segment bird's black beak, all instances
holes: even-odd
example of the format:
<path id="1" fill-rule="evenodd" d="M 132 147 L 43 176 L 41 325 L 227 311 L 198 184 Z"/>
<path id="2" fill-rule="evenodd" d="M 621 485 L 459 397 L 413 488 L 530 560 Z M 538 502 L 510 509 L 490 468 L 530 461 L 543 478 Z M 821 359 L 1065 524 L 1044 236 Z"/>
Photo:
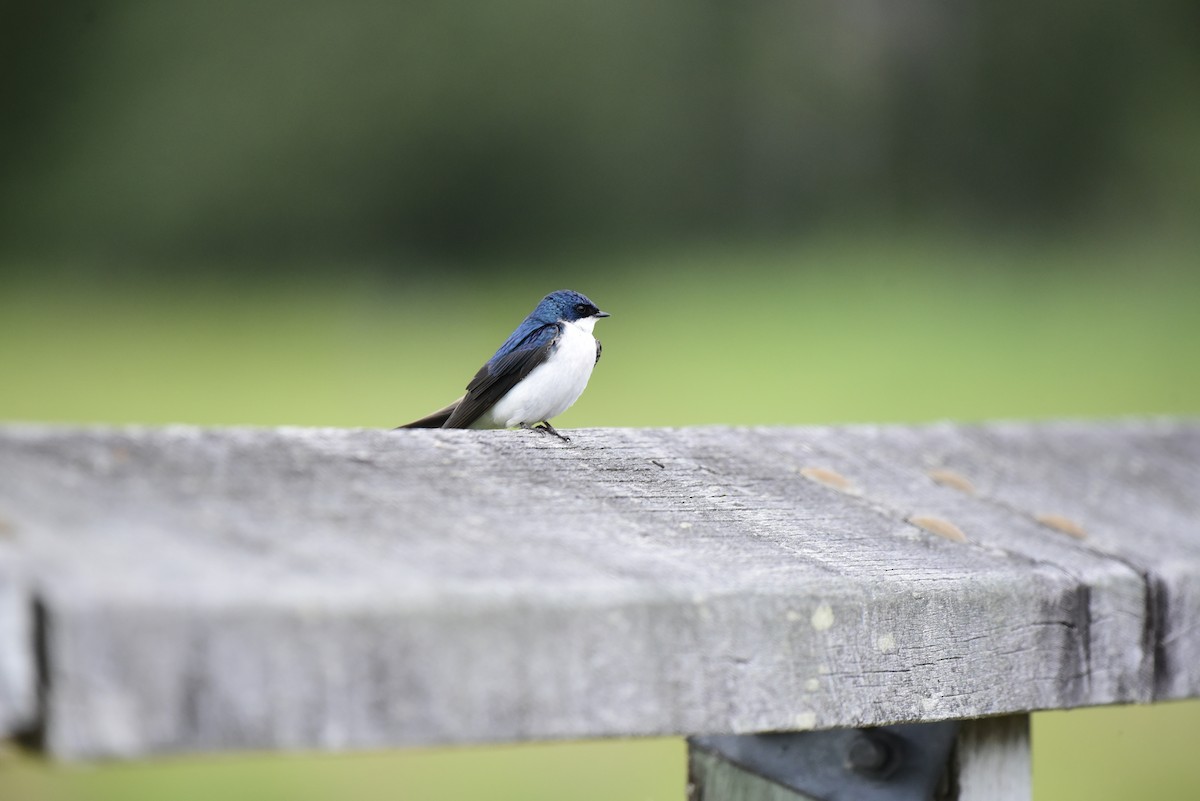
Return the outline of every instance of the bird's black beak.
<path id="1" fill-rule="evenodd" d="M 611 315 L 610 313 L 603 311 L 597 311 L 593 316 L 600 318 L 610 317 Z"/>

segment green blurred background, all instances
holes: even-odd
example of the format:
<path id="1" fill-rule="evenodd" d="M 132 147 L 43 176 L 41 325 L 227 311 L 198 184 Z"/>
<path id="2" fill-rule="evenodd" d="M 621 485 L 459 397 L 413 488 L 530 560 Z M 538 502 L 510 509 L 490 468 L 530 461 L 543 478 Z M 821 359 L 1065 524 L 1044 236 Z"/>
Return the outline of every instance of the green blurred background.
<path id="1" fill-rule="evenodd" d="M 566 286 L 586 293 L 615 316 L 598 327 L 606 353 L 583 400 L 557 421 L 561 426 L 804 423 L 1200 413 L 1200 44 L 1200 6 L 1192 0 L 1039 3 L 733 0 L 440 2 L 9 2 L 0 5 L 0 420 L 392 427 L 446 403 L 543 293 Z M 13 748 L 0 749 L 0 799 L 254 798 L 683 798 L 683 748 L 677 739 L 365 755 L 227 757 L 85 767 L 51 767 Z M 1200 702 L 1035 715 L 1035 790 L 1041 799 L 1194 799 L 1200 790 Z"/>

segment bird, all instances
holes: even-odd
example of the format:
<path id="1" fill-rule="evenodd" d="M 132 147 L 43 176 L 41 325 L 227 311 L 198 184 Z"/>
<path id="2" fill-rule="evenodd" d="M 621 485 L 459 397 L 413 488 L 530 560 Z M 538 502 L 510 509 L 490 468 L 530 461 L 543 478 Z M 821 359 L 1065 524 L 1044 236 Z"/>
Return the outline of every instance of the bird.
<path id="1" fill-rule="evenodd" d="M 478 372 L 466 387 L 466 394 L 440 410 L 398 428 L 453 428 L 492 429 L 517 427 L 551 434 L 566 442 L 571 439 L 555 429 L 548 421 L 568 409 L 581 395 L 602 352 L 601 342 L 593 336 L 594 326 L 599 319 L 611 316 L 582 294 L 572 290 L 558 290 L 545 296 Z"/>

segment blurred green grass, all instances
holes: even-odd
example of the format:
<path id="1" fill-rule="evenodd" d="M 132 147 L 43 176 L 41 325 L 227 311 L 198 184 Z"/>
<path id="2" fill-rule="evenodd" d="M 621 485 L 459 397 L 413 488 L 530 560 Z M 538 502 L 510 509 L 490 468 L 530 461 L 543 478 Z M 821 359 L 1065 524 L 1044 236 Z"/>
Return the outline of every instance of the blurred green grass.
<path id="1" fill-rule="evenodd" d="M 473 798 L 506 800 L 543 799 L 683 801 L 687 758 L 682 739 L 626 740 L 343 755 L 247 755 L 174 759 L 128 764 L 52 766 L 26 755 L 0 753 L 0 797 L 17 801 L 126 801 L 143 798 L 200 801 L 215 798 L 291 801 L 334 797 L 359 801 L 394 798 L 445 801 Z M 1059 801 L 1145 798 L 1191 801 L 1200 787 L 1200 766 L 1193 757 L 1200 718 L 1200 701 L 1041 713 L 1033 715 L 1034 798 Z"/>
<path id="2" fill-rule="evenodd" d="M 0 296 L 0 370 L 7 380 L 0 396 L 0 420 L 281 425 L 390 426 L 420 415 L 456 397 L 477 368 L 545 292 L 565 285 L 587 293 L 614 316 L 597 327 L 606 351 L 585 397 L 557 421 L 566 426 L 796 423 L 1200 413 L 1200 371 L 1195 370 L 1195 345 L 1200 335 L 1200 248 L 1095 244 L 1065 246 L 943 245 L 901 242 L 704 248 L 644 255 L 497 265 L 495 284 L 357 278 L 285 285 L 180 282 L 154 287 L 40 282 L 7 287 Z"/>
<path id="3" fill-rule="evenodd" d="M 443 278 L 398 279 L 356 270 L 351 278 L 279 283 L 177 279 L 160 287 L 67 281 L 55 270 L 0 292 L 0 420 L 392 427 L 449 401 L 544 292 L 566 286 L 585 292 L 615 316 L 597 328 L 606 350 L 586 395 L 556 422 L 565 428 L 606 425 L 773 424 L 951 419 L 1079 417 L 1200 413 L 1198 249 L 1191 242 L 972 242 L 902 238 L 856 241 L 836 238 L 800 244 L 730 245 L 495 264 L 495 280 L 470 285 L 447 269 Z M 0 798 L 61 800 L 158 798 L 467 798 L 682 799 L 684 750 L 677 739 L 332 756 L 251 756 L 183 759 L 132 765 L 54 767 L 10 751 L 0 756 Z M 1062 799 L 1193 798 L 1200 787 L 1200 766 L 1189 755 L 1200 732 L 1200 702 L 1035 715 L 1035 787 L 1038 797 Z"/>

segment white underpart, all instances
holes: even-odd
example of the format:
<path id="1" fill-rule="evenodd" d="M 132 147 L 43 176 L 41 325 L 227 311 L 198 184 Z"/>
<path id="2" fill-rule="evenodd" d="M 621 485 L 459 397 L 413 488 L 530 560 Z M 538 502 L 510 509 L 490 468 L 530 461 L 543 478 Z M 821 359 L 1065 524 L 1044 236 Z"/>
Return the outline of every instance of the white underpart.
<path id="1" fill-rule="evenodd" d="M 575 322 L 564 322 L 563 333 L 553 354 L 543 363 L 536 368 L 470 426 L 475 429 L 492 428 L 504 428 L 547 421 L 565 411 L 578 399 L 586 387 L 596 361 L 596 341 L 592 333 L 597 317 L 588 317 Z"/>

